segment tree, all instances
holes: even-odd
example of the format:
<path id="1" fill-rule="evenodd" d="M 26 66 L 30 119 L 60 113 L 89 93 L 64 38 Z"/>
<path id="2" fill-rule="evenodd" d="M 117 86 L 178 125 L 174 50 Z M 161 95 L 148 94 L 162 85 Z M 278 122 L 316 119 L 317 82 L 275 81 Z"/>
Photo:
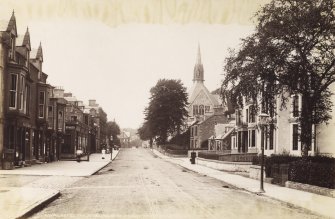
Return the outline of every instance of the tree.
<path id="1" fill-rule="evenodd" d="M 155 87 L 151 88 L 150 92 L 151 94 L 149 105 L 145 112 L 146 116 L 145 119 L 152 135 L 157 137 L 157 142 L 161 144 L 165 144 L 168 136 L 177 133 L 179 133 L 181 129 L 188 114 L 186 108 L 187 104 L 187 93 L 185 88 L 180 80 L 176 80 L 160 79 L 157 83 Z"/>
<path id="2" fill-rule="evenodd" d="M 107 115 L 101 107 L 99 107 L 98 112 L 99 117 L 100 133 L 100 140 L 102 144 L 105 144 L 106 143 L 107 131 Z"/>
<path id="3" fill-rule="evenodd" d="M 118 145 L 120 145 L 119 142 L 118 138 L 117 136 L 121 133 L 120 130 L 119 125 L 114 121 L 111 121 L 107 122 L 107 135 L 110 142 L 111 141 L 111 137 L 112 137 L 113 141 L 111 142 L 110 143 Z"/>
<path id="4" fill-rule="evenodd" d="M 154 136 L 152 130 L 151 132 L 150 127 L 148 121 L 146 121 L 146 123 L 145 121 L 139 129 L 138 128 L 137 134 L 139 135 L 140 139 L 144 141 L 149 140 L 150 144 L 150 148 L 152 148 L 153 140 Z"/>
<path id="5" fill-rule="evenodd" d="M 232 51 L 230 56 L 226 60 L 225 70 L 227 74 L 222 84 L 223 92 L 230 95 L 232 99 L 241 104 L 241 95 L 252 99 L 256 103 L 263 106 L 268 112 L 275 107 L 275 97 L 281 97 L 281 107 L 285 107 L 291 93 L 301 95 L 302 109 L 299 116 L 300 137 L 303 155 L 307 155 L 312 141 L 312 125 L 327 122 L 331 117 L 329 113 L 332 105 L 330 100 L 331 92 L 329 86 L 335 82 L 335 6 L 333 0 L 273 0 L 256 13 L 257 21 L 256 32 L 244 40 L 240 51 Z"/>

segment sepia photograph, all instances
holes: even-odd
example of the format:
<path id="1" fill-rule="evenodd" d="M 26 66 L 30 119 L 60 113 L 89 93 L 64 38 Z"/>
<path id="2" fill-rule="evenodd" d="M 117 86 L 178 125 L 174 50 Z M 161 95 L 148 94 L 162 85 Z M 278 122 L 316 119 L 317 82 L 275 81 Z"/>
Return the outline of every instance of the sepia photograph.
<path id="1" fill-rule="evenodd" d="M 69 218 L 154 219 L 232 219 L 300 218 L 321 219 L 335 218 L 335 0 L 0 0 L 0 219 L 65 219 Z"/>

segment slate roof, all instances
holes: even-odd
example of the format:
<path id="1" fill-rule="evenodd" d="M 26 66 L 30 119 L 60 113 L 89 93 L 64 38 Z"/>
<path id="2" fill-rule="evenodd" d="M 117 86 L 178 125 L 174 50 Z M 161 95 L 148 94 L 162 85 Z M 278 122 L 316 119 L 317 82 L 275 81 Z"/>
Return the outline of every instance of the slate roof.
<path id="1" fill-rule="evenodd" d="M 209 91 L 202 82 L 196 82 L 191 89 L 190 92 L 189 104 L 192 104 L 197 97 L 200 93 L 203 90 L 207 97 L 208 96 L 211 101 L 213 105 L 220 105 L 219 101 L 218 101 L 217 97 L 216 97 L 212 94 Z"/>

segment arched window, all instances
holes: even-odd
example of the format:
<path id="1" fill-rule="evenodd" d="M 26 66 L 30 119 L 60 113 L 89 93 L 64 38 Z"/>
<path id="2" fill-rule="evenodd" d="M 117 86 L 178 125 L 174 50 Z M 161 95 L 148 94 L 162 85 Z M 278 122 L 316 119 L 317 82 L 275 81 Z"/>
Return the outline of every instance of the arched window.
<path id="1" fill-rule="evenodd" d="M 198 113 L 198 105 L 193 105 L 193 115 L 198 115 L 199 111 Z"/>
<path id="2" fill-rule="evenodd" d="M 204 107 L 205 106 L 201 105 L 199 107 L 199 113 L 200 115 L 204 115 Z"/>

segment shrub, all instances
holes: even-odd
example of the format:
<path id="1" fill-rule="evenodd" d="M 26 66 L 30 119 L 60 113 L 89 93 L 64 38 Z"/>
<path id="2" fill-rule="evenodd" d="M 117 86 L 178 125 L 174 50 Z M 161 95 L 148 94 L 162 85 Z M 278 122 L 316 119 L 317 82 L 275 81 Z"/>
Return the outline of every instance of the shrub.
<path id="1" fill-rule="evenodd" d="M 334 189 L 335 187 L 335 159 L 327 157 L 315 156 L 317 157 L 310 157 L 302 158 L 299 160 L 295 161 L 290 164 L 289 173 L 289 180 L 297 182 L 329 188 Z"/>
<path id="2" fill-rule="evenodd" d="M 272 171 L 272 167 L 273 165 L 288 164 L 294 161 L 301 159 L 301 157 L 292 156 L 285 154 L 283 154 L 275 155 L 274 154 L 269 157 L 266 157 L 265 160 L 265 171 L 267 176 L 272 177 L 273 177 Z"/>

